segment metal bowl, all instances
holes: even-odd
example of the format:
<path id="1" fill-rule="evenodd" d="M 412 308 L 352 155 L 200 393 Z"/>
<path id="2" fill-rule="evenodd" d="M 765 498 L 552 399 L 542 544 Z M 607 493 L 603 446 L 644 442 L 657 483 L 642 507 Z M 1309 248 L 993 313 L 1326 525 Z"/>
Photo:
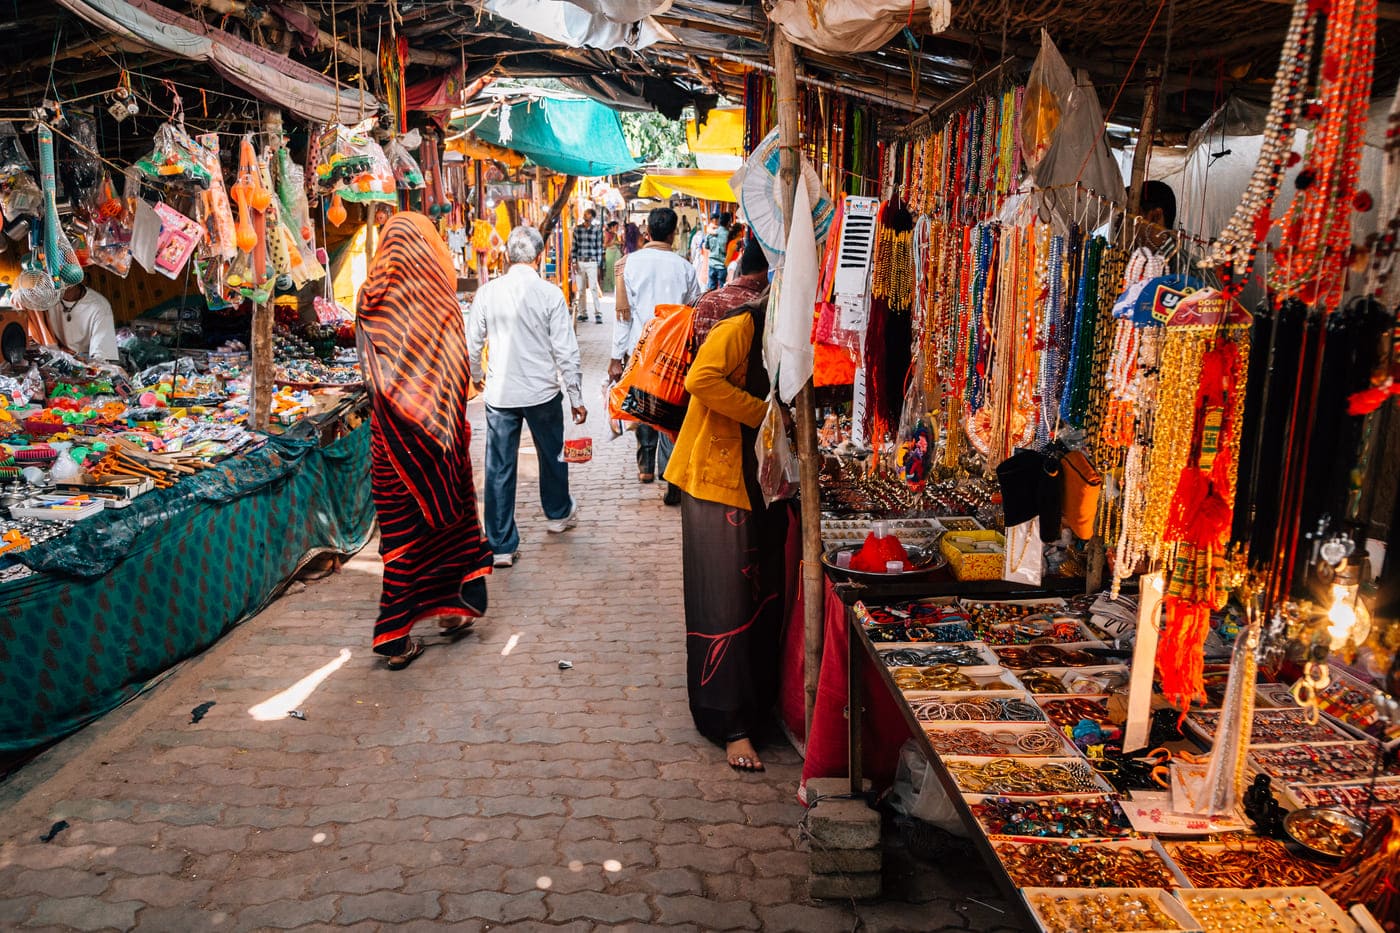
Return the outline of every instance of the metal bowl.
<path id="1" fill-rule="evenodd" d="M 1314 807 L 1291 811 L 1284 819 L 1284 830 L 1291 839 L 1309 852 L 1330 858 L 1341 858 L 1350 853 L 1363 839 L 1366 829 L 1365 823 L 1353 816 L 1338 809 Z"/>
<path id="2" fill-rule="evenodd" d="M 912 569 L 896 573 L 863 571 L 839 566 L 838 555 L 844 552 L 854 555 L 864 545 L 854 544 L 833 548 L 823 553 L 822 564 L 835 578 L 866 582 L 887 582 L 913 579 L 932 572 L 945 566 L 948 560 L 936 547 L 906 546 L 905 551 Z"/>

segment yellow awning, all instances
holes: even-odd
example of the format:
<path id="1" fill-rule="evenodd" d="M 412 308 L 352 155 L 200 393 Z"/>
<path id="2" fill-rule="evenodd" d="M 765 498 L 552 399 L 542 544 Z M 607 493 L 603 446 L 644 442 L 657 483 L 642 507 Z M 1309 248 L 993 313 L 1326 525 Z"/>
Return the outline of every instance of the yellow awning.
<path id="1" fill-rule="evenodd" d="M 678 169 L 676 170 L 651 172 L 644 176 L 638 190 L 637 197 L 666 199 L 676 192 L 705 200 L 725 202 L 737 202 L 729 183 L 732 172 L 725 170 Z"/>
<path id="2" fill-rule="evenodd" d="M 451 138 L 446 143 L 447 150 L 459 152 L 469 158 L 499 161 L 513 169 L 521 167 L 526 159 L 515 151 L 464 135 Z"/>
<path id="3" fill-rule="evenodd" d="M 740 108 L 712 109 L 703 127 L 697 128 L 697 122 L 694 118 L 687 122 L 687 144 L 692 153 L 743 156 L 744 124 L 744 110 Z"/>

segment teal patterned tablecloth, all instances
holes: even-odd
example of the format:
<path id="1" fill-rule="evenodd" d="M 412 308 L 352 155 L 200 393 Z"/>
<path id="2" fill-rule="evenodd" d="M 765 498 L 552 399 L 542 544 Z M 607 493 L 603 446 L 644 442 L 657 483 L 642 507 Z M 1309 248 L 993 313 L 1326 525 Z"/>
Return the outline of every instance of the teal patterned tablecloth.
<path id="1" fill-rule="evenodd" d="M 20 752 L 61 738 L 123 702 L 176 662 L 204 650 L 232 627 L 258 612 L 308 556 L 325 551 L 353 554 L 371 538 L 374 520 L 368 470 L 370 427 L 368 422 L 326 446 L 275 437 L 260 449 L 160 491 L 142 496 L 126 509 L 108 511 L 84 521 L 65 537 L 25 553 L 22 560 L 39 573 L 0 585 L 0 752 Z"/>

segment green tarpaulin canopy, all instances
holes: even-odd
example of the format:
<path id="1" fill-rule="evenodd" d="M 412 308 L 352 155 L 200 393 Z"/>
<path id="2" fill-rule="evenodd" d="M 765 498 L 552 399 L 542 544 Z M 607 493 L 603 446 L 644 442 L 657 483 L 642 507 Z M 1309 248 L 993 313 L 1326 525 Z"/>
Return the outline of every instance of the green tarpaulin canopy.
<path id="1" fill-rule="evenodd" d="M 501 119 L 494 113 L 476 126 L 474 132 L 482 139 L 517 151 L 543 167 L 563 174 L 589 177 L 617 174 L 637 169 L 639 165 L 630 153 L 616 112 L 591 99 L 549 97 L 511 104 L 509 112 L 509 138 L 501 133 Z"/>

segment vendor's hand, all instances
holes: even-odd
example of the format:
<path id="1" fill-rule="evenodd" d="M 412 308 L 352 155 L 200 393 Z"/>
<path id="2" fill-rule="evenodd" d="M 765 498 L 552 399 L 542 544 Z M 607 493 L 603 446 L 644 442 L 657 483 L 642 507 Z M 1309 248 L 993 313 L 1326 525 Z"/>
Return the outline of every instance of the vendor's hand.
<path id="1" fill-rule="evenodd" d="M 621 360 L 617 359 L 611 359 L 608 366 L 608 375 L 610 382 L 615 383 L 619 381 L 623 374 L 623 364 Z"/>
<path id="2" fill-rule="evenodd" d="M 581 405 L 571 408 L 574 424 L 583 424 L 587 418 L 587 412 L 586 407 Z"/>

